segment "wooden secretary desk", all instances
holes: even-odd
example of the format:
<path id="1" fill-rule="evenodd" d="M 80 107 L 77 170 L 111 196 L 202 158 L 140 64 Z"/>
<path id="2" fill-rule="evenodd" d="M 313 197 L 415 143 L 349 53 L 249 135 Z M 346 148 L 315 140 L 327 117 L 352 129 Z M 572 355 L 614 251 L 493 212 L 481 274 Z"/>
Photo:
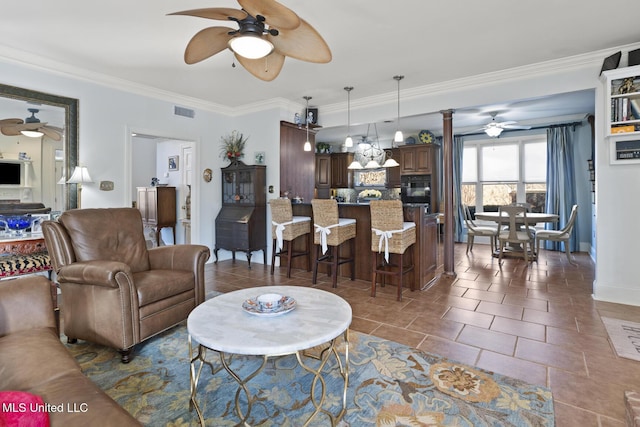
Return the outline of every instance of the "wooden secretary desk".
<path id="1" fill-rule="evenodd" d="M 246 253 L 249 268 L 251 268 L 251 256 L 253 251 L 262 250 L 265 266 L 267 262 L 266 243 L 266 166 L 260 165 L 246 165 L 240 161 L 235 161 L 225 168 L 221 168 L 222 178 L 222 207 L 215 220 L 215 226 L 216 242 L 214 252 L 217 263 L 218 259 L 218 250 L 222 249 L 231 251 L 234 262 L 236 251 L 241 251 Z"/>

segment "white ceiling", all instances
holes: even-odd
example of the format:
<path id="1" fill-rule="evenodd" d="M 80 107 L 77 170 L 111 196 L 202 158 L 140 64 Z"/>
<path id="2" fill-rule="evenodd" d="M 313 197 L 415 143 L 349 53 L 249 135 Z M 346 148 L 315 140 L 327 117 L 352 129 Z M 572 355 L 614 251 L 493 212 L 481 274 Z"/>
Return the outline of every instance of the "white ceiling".
<path id="1" fill-rule="evenodd" d="M 227 108 L 240 108 L 278 99 L 303 104 L 302 95 L 313 96 L 312 106 L 346 103 L 345 86 L 354 86 L 351 101 L 396 92 L 397 84 L 392 77 L 398 74 L 406 75 L 400 86 L 404 90 L 456 79 L 603 50 L 638 42 L 639 35 L 636 16 L 637 2 L 632 0 L 546 0 L 534 1 L 488 0 L 483 1 L 365 0 L 281 1 L 318 30 L 332 50 L 333 60 L 327 64 L 314 64 L 287 58 L 281 73 L 273 82 L 259 81 L 240 66 L 232 67 L 233 55 L 227 50 L 198 64 L 186 65 L 183 60 L 184 48 L 194 34 L 205 27 L 228 24 L 223 22 L 185 16 L 166 16 L 172 12 L 205 7 L 239 7 L 234 0 L 113 0 L 103 3 L 80 0 L 4 0 L 0 20 L 0 56 L 97 80 L 102 76 L 205 101 Z M 534 100 L 515 100 L 507 105 L 476 106 L 455 117 L 471 127 L 490 121 L 488 111 L 500 111 L 499 120 L 533 121 L 533 110 L 543 110 Z M 593 93 L 542 100 L 544 110 L 561 116 L 593 112 Z M 421 117 L 416 128 L 438 129 L 429 120 L 441 123 L 441 117 Z M 413 121 L 403 118 L 402 125 L 411 128 Z M 519 105 L 528 115 L 519 114 Z"/>

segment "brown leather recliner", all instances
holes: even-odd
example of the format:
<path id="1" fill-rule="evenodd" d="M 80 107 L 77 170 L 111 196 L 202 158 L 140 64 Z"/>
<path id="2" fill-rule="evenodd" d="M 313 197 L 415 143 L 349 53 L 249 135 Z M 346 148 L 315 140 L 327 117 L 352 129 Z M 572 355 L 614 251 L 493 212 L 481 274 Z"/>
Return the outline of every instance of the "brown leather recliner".
<path id="1" fill-rule="evenodd" d="M 199 245 L 176 245 L 147 249 L 140 212 L 134 208 L 105 208 L 101 209 L 79 209 L 66 211 L 55 221 L 45 221 L 42 226 L 47 247 L 61 290 L 64 333 L 71 342 L 80 339 L 101 344 L 118 349 L 122 356 L 122 363 L 128 363 L 133 346 L 185 320 L 193 308 L 204 301 L 204 266 L 210 255 L 209 247 Z"/>

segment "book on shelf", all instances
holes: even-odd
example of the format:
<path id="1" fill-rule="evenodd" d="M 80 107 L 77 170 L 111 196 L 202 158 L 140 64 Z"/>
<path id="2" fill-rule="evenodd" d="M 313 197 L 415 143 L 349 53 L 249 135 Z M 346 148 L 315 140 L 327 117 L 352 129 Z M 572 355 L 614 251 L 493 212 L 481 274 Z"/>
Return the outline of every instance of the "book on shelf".
<path id="1" fill-rule="evenodd" d="M 612 126 L 611 129 L 611 133 L 614 134 L 624 133 L 635 132 L 637 128 L 633 125 L 624 125 L 622 126 Z"/>

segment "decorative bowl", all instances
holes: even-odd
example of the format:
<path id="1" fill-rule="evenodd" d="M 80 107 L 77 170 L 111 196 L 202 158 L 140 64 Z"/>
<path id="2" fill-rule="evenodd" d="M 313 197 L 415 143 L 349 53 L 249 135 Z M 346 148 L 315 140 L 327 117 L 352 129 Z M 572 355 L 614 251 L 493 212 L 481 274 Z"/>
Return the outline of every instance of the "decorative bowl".
<path id="1" fill-rule="evenodd" d="M 21 235 L 23 231 L 32 227 L 34 222 L 34 220 L 30 214 L 23 214 L 21 215 L 0 215 L 0 225 L 4 226 L 5 230 L 12 232 L 17 235 Z M 39 222 L 39 218 L 35 220 Z"/>

